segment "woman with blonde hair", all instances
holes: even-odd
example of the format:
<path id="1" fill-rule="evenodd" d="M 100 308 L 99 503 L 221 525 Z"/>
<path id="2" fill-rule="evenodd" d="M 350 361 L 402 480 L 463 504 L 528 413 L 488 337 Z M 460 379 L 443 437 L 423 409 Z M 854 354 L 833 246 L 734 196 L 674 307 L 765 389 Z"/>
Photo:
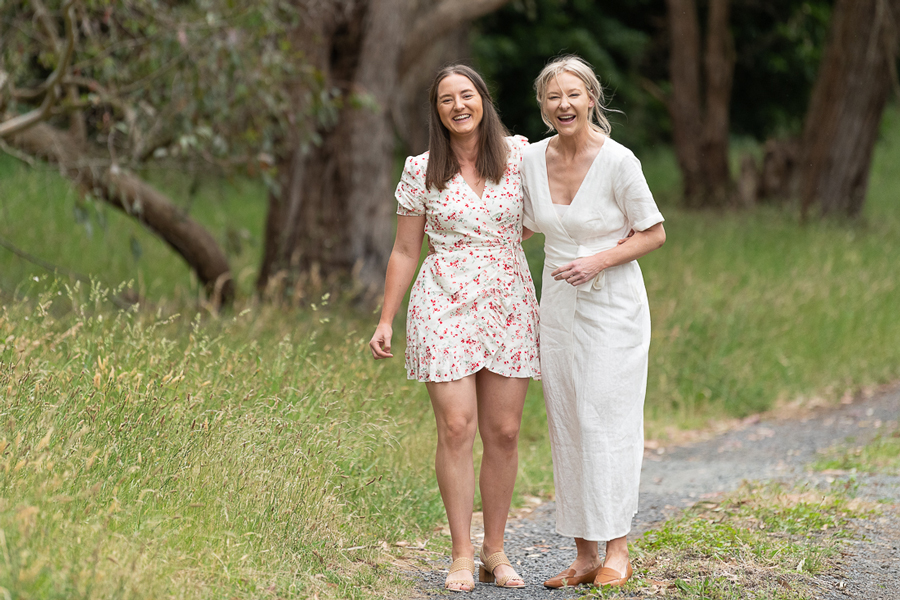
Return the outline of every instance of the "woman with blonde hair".
<path id="1" fill-rule="evenodd" d="M 622 585 L 632 576 L 626 537 L 637 509 L 643 446 L 643 415 L 650 337 L 650 315 L 642 275 L 636 259 L 661 246 L 665 240 L 664 222 L 633 153 L 609 137 L 611 127 L 604 113 L 602 88 L 590 65 L 575 56 L 566 56 L 549 63 L 536 79 L 535 88 L 543 120 L 556 135 L 528 147 L 524 154 L 522 176 L 525 199 L 525 228 L 545 235 L 545 257 L 541 303 L 541 368 L 553 459 L 558 533 L 575 538 L 577 555 L 570 567 L 543 585 L 553 588 L 579 584 Z M 607 542 L 604 562 L 600 562 L 598 540 Z"/>
<path id="2" fill-rule="evenodd" d="M 395 195 L 399 204 L 396 239 L 388 265 L 381 318 L 369 346 L 375 360 L 391 357 L 392 322 L 418 265 L 424 234 L 428 234 L 432 251 L 425 259 L 410 295 L 407 323 L 406 369 L 409 378 L 425 382 L 436 418 L 438 438 L 435 466 L 439 487 L 448 518 L 452 542 L 452 563 L 444 587 L 455 592 L 474 590 L 474 550 L 470 537 L 475 483 L 472 451 L 477 429 L 484 445 L 479 480 L 484 515 L 484 539 L 481 551 L 480 580 L 503 587 L 524 587 L 524 582 L 504 555 L 504 532 L 517 470 L 518 435 L 529 378 L 539 378 L 537 302 L 521 244 L 523 201 L 518 172 L 526 140 L 509 136 L 499 119 L 482 78 L 468 66 L 454 65 L 439 71 L 428 94 L 431 107 L 429 152 L 408 158 Z"/>

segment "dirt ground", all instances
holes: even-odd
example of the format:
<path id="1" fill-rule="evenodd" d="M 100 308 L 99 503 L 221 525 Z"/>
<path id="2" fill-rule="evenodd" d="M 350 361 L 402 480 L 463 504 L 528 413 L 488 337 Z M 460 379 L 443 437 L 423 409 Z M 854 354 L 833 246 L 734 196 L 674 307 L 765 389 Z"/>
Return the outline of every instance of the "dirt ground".
<path id="1" fill-rule="evenodd" d="M 875 519 L 855 521 L 851 539 L 845 544 L 837 566 L 816 579 L 816 599 L 841 600 L 847 598 L 900 600 L 900 475 L 874 475 L 810 471 L 809 466 L 824 450 L 852 439 L 858 446 L 866 443 L 884 427 L 896 428 L 900 412 L 900 385 L 854 399 L 847 397 L 839 406 L 796 405 L 765 416 L 746 419 L 722 434 L 706 434 L 701 441 L 674 446 L 648 442 L 643 467 L 639 509 L 630 539 L 634 539 L 694 503 L 735 490 L 743 481 L 775 481 L 823 485 L 838 479 L 855 477 L 861 496 L 880 503 L 882 514 Z M 508 524 L 506 552 L 529 586 L 521 590 L 505 590 L 482 584 L 465 597 L 511 600 L 577 597 L 585 592 L 543 589 L 541 582 L 566 568 L 574 555 L 573 542 L 554 533 L 555 503 L 548 501 Z M 418 574 L 418 591 L 425 597 L 441 594 L 446 565 L 440 563 Z M 482 536 L 475 525 L 472 537 L 478 545 Z"/>

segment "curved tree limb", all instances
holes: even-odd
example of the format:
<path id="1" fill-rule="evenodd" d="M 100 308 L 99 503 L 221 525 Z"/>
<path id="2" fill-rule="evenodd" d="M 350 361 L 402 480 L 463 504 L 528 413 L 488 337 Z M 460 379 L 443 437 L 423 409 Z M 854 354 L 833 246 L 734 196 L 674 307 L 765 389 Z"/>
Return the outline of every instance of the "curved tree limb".
<path id="1" fill-rule="evenodd" d="M 66 175 L 83 189 L 91 192 L 107 203 L 137 219 L 162 239 L 179 254 L 197 275 L 215 306 L 230 304 L 234 295 L 234 285 L 227 259 L 215 238 L 201 225 L 188 216 L 166 196 L 133 174 L 122 170 L 115 165 L 96 166 L 85 160 L 85 150 L 71 134 L 41 122 L 12 138 L 13 146 L 32 156 L 39 156 L 59 165 Z"/>
<path id="2" fill-rule="evenodd" d="M 58 94 L 55 88 L 69 67 L 74 53 L 75 41 L 74 14 L 74 4 L 76 0 L 67 0 L 63 6 L 63 14 L 65 23 L 66 37 L 65 45 L 60 52 L 56 68 L 39 88 L 47 90 L 41 106 L 26 113 L 12 118 L 0 124 L 0 138 L 8 137 L 23 131 L 47 118 L 51 110 L 58 100 Z"/>
<path id="3" fill-rule="evenodd" d="M 412 26 L 400 55 L 399 66 L 399 74 L 401 79 L 420 55 L 437 39 L 449 33 L 464 24 L 501 8 L 508 0 L 440 0 L 437 5 L 415 20 Z"/>

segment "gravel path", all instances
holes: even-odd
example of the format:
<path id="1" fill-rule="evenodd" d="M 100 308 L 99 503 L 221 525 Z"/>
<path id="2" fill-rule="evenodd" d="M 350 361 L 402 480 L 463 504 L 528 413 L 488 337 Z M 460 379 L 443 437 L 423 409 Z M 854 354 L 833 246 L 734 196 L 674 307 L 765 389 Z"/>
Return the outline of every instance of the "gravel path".
<path id="1" fill-rule="evenodd" d="M 631 540 L 700 499 L 736 489 L 745 480 L 825 483 L 840 475 L 808 472 L 806 466 L 815 460 L 818 452 L 851 438 L 861 444 L 872 438 L 881 426 L 896 426 L 900 411 L 900 387 L 854 403 L 815 410 L 801 417 L 779 420 L 761 420 L 705 441 L 684 446 L 647 451 L 643 465 L 639 512 L 635 519 Z M 855 598 L 900 600 L 900 483 L 900 476 L 857 476 L 862 494 L 874 500 L 891 500 L 881 518 L 854 524 L 867 540 L 849 543 L 842 561 L 841 573 L 820 578 L 818 599 L 829 600 Z M 510 521 L 507 529 L 506 552 L 529 586 L 521 590 L 504 590 L 491 585 L 477 584 L 474 593 L 453 595 L 466 598 L 514 600 L 574 598 L 581 594 L 565 590 L 547 590 L 540 583 L 567 567 L 574 554 L 573 541 L 555 534 L 554 502 L 547 502 L 520 519 Z M 449 560 L 436 564 L 434 570 L 420 573 L 418 589 L 422 598 L 443 595 L 442 587 Z M 481 537 L 473 526 L 473 539 L 478 547 Z"/>

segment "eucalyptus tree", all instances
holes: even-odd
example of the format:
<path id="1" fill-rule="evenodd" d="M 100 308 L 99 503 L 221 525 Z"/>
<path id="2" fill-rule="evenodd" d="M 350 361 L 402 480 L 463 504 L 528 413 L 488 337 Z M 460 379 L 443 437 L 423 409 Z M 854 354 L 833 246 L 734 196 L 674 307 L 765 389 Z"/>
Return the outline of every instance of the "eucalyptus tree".
<path id="1" fill-rule="evenodd" d="M 277 158 L 277 184 L 270 189 L 265 250 L 257 284 L 260 289 L 298 275 L 309 274 L 314 278 L 351 274 L 364 290 L 376 290 L 381 286 L 391 246 L 397 132 L 407 127 L 406 121 L 422 114 L 418 111 L 409 111 L 410 94 L 425 101 L 421 81 L 429 81 L 440 61 L 459 57 L 436 51 L 441 41 L 472 20 L 500 7 L 508 0 L 345 0 L 319 3 L 319 15 L 300 24 L 290 39 L 319 74 L 329 103 L 336 110 L 312 131 L 291 135 Z M 298 86 L 294 91 L 307 95 L 305 86 Z"/>
<path id="2" fill-rule="evenodd" d="M 859 216 L 864 206 L 873 152 L 883 112 L 892 89 L 900 93 L 897 72 L 897 60 L 900 49 L 900 0 L 836 0 L 827 47 L 811 99 L 801 142 L 799 168 L 803 216 L 807 216 L 815 209 L 822 215 Z"/>
<path id="3" fill-rule="evenodd" d="M 167 161 L 171 165 L 195 164 L 196 168 L 219 172 L 237 167 L 259 171 L 270 167 L 283 130 L 296 126 L 301 129 L 328 109 L 323 103 L 295 104 L 286 82 L 306 82 L 306 91 L 313 96 L 319 87 L 300 54 L 287 43 L 287 35 L 305 15 L 290 3 L 279 0 L 205 0 L 177 3 L 154 0 L 21 0 L 3 3 L 0 14 L 3 29 L 0 50 L 0 140 L 7 149 L 52 161 L 87 195 L 109 203 L 140 220 L 181 255 L 198 276 L 216 302 L 229 302 L 234 289 L 226 256 L 214 236 L 196 222 L 179 205 L 141 179 L 136 172 L 150 161 Z"/>
<path id="4" fill-rule="evenodd" d="M 4 90 L 0 139 L 24 152 L 54 161 L 87 192 L 139 218 L 182 254 L 212 294 L 227 301 L 234 291 L 227 262 L 214 238 L 169 200 L 133 173 L 153 160 L 195 164 L 214 172 L 240 170 L 264 177 L 268 185 L 265 249 L 258 279 L 258 288 L 319 273 L 354 279 L 371 291 L 380 285 L 390 248 L 394 153 L 397 131 L 409 126 L 409 93 L 418 93 L 439 62 L 449 57 L 440 44 L 467 22 L 501 6 L 506 0 L 192 0 L 175 3 L 158 0 L 15 0 L 0 7 L 4 30 L 0 69 L 0 89 Z"/>

